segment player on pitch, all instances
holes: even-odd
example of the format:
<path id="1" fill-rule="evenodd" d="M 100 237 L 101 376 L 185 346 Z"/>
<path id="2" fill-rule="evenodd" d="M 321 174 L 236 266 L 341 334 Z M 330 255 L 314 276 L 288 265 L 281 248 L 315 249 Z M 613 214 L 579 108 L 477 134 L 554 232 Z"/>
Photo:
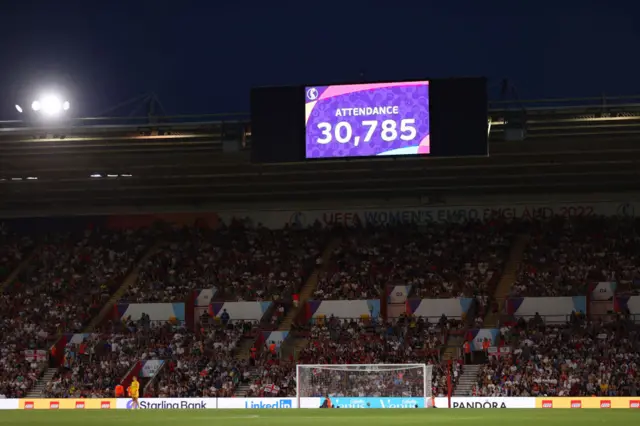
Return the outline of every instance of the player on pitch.
<path id="1" fill-rule="evenodd" d="M 138 400 L 139 396 L 139 382 L 137 381 L 137 377 L 133 376 L 131 384 L 129 387 L 129 391 L 130 395 L 129 395 L 132 399 L 132 409 L 137 409 L 139 408 L 139 404 Z"/>

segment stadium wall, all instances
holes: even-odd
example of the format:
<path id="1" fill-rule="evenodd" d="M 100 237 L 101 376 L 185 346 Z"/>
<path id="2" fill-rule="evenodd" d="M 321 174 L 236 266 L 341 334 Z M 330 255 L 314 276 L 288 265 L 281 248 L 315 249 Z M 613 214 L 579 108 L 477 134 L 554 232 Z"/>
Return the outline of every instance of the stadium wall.
<path id="1" fill-rule="evenodd" d="M 445 397 L 434 398 L 435 408 L 473 409 L 640 409 L 640 397 L 551 397 L 547 398 L 519 397 L 452 397 L 449 404 L 449 399 Z M 140 402 L 142 410 L 191 409 L 279 409 L 298 408 L 298 399 L 294 397 L 282 398 L 141 398 Z M 119 399 L 70 399 L 0 399 L 0 410 L 80 410 L 131 409 L 131 400 L 127 398 Z M 336 398 L 334 401 L 343 408 L 414 408 L 417 404 L 421 409 L 424 405 L 421 398 Z M 323 398 L 300 398 L 300 408 L 319 408 Z"/>

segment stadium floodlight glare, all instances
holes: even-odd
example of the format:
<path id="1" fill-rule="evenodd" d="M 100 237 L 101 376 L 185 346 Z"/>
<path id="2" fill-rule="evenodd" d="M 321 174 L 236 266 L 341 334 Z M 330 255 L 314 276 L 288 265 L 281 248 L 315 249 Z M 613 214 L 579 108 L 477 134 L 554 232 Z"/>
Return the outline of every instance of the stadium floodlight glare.
<path id="1" fill-rule="evenodd" d="M 31 106 L 34 112 L 38 112 L 50 117 L 56 116 L 70 109 L 70 105 L 69 101 L 61 101 L 59 96 L 53 95 L 46 95 L 34 101 Z"/>
<path id="2" fill-rule="evenodd" d="M 23 113 L 23 110 L 21 106 L 17 104 L 15 106 L 16 110 L 20 113 Z"/>

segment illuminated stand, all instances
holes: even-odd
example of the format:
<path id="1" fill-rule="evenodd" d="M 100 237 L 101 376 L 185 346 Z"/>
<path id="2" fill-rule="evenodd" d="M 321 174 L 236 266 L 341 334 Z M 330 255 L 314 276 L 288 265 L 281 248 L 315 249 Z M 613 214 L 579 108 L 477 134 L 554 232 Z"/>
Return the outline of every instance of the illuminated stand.
<path id="1" fill-rule="evenodd" d="M 328 395 L 334 407 L 349 408 L 432 408 L 432 367 L 424 364 L 385 364 L 309 365 L 301 364 L 296 366 L 296 389 L 299 408 L 306 408 L 302 398 L 318 398 L 322 401 Z"/>

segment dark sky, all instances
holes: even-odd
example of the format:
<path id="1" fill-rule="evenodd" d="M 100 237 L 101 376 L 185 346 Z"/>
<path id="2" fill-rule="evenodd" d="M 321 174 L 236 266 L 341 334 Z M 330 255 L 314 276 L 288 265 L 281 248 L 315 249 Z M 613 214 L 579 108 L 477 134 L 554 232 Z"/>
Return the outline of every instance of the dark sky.
<path id="1" fill-rule="evenodd" d="M 640 7 L 631 2 L 573 1 L 515 1 L 503 2 L 474 0 L 441 2 L 412 0 L 372 1 L 351 0 L 312 2 L 181 0 L 113 0 L 109 1 L 45 0 L 4 1 L 0 11 L 0 119 L 15 118 L 14 104 L 40 90 L 58 86 L 70 94 L 76 114 L 93 115 L 141 93 L 156 91 L 168 113 L 248 112 L 248 95 L 250 86 L 354 80 L 363 68 L 369 80 L 480 75 L 490 77 L 492 98 L 497 96 L 500 79 L 508 76 L 522 98 L 637 94 L 640 71 Z"/>

